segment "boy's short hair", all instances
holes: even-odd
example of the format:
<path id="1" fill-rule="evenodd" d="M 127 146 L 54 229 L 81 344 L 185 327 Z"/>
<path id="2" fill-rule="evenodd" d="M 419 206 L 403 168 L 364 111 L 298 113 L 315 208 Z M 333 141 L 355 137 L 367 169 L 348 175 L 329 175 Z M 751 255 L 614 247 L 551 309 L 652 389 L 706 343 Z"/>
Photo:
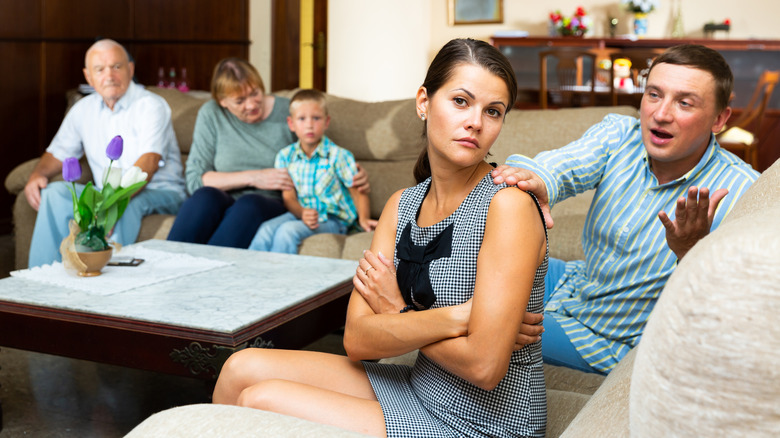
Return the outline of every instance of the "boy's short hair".
<path id="1" fill-rule="evenodd" d="M 299 105 L 301 103 L 307 101 L 317 103 L 326 115 L 324 116 L 328 116 L 328 110 L 326 97 L 324 93 L 315 89 L 301 89 L 294 94 L 290 100 L 289 109 L 290 114 L 292 115 Z"/>

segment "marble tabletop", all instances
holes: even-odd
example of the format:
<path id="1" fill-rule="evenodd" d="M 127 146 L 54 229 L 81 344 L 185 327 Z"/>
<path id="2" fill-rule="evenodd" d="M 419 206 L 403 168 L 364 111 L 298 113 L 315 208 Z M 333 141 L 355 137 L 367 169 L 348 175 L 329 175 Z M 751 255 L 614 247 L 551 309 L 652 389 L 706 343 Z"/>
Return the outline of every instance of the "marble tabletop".
<path id="1" fill-rule="evenodd" d="M 347 260 L 263 252 L 160 240 L 149 240 L 124 247 L 122 254 L 130 254 L 135 246 L 161 251 L 186 254 L 230 263 L 213 269 L 108 295 L 92 293 L 74 288 L 64 288 L 16 277 L 0 279 L 0 301 L 55 308 L 212 331 L 231 334 L 329 289 L 338 284 L 351 280 L 358 262 Z"/>

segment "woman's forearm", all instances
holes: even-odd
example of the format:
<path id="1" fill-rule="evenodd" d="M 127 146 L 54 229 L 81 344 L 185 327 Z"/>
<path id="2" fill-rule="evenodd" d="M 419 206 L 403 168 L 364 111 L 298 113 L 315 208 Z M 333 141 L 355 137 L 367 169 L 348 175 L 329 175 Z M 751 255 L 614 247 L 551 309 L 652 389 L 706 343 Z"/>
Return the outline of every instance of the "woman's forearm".
<path id="1" fill-rule="evenodd" d="M 249 171 L 226 172 L 208 171 L 202 175 L 203 185 L 216 188 L 225 191 L 227 191 L 249 187 L 251 178 Z"/>
<path id="2" fill-rule="evenodd" d="M 358 316 L 348 317 L 344 337 L 344 346 L 349 357 L 354 360 L 378 359 L 400 355 L 439 341 L 464 335 L 467 329 L 467 320 L 456 307 L 441 308 L 403 313 L 396 313 L 374 314 L 366 304 L 367 311 Z"/>

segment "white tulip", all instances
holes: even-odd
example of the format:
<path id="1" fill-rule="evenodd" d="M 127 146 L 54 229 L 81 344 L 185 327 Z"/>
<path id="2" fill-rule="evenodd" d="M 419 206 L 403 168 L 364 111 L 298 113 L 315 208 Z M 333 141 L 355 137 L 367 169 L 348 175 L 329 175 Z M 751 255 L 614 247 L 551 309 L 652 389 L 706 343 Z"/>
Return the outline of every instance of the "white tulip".
<path id="1" fill-rule="evenodd" d="M 111 166 L 104 171 L 102 181 L 105 181 L 105 185 L 110 184 L 115 189 L 119 187 L 120 182 L 122 178 L 122 169 L 119 167 Z M 106 177 L 106 173 L 108 173 L 108 177 Z"/>
<path id="2" fill-rule="evenodd" d="M 139 167 L 133 166 L 125 172 L 121 179 L 121 183 L 120 185 L 123 189 L 139 182 L 147 180 L 148 174 L 142 171 Z"/>

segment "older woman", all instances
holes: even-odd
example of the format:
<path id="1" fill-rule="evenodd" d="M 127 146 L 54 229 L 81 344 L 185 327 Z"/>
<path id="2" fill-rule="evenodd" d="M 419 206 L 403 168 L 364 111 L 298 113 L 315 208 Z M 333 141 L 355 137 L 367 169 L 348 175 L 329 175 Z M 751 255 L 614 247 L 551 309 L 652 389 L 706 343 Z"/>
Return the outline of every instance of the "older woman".
<path id="1" fill-rule="evenodd" d="M 191 196 L 182 206 L 168 237 L 171 240 L 243 248 L 247 248 L 260 225 L 265 221 L 286 212 L 278 191 L 295 188 L 286 169 L 273 168 L 275 153 L 295 140 L 287 125 L 289 99 L 265 93 L 263 82 L 256 69 L 246 61 L 236 58 L 228 58 L 219 62 L 214 69 L 211 86 L 212 100 L 203 105 L 199 111 L 193 135 L 193 142 L 186 166 L 186 184 Z M 355 185 L 367 190 L 367 176 L 362 170 L 356 178 Z"/>

